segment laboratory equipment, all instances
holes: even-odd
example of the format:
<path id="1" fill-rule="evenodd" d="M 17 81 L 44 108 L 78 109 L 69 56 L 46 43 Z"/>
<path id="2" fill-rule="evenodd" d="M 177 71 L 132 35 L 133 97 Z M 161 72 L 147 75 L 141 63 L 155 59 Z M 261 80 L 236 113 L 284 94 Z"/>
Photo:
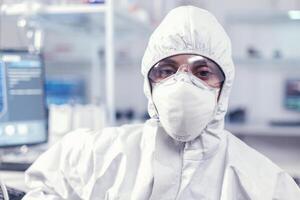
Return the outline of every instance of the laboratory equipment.
<path id="1" fill-rule="evenodd" d="M 31 166 L 32 162 L 9 162 L 5 161 L 0 164 L 0 170 L 4 170 L 17 171 L 25 171 Z"/>
<path id="2" fill-rule="evenodd" d="M 290 79 L 286 81 L 285 90 L 285 97 L 284 102 L 285 108 L 291 110 L 300 112 L 300 78 L 298 79 Z"/>
<path id="3" fill-rule="evenodd" d="M 300 114 L 300 79 L 288 79 L 285 84 L 284 99 L 284 105 L 285 109 L 296 112 L 299 112 Z M 290 126 L 296 127 L 300 127 L 300 116 L 299 114 L 299 118 L 291 120 L 290 119 L 280 120 L 274 120 L 270 121 L 270 124 L 273 126 L 283 126 L 292 127 Z"/>
<path id="4" fill-rule="evenodd" d="M 46 81 L 46 99 L 48 107 L 52 104 L 58 105 L 67 104 L 82 104 L 86 103 L 85 84 L 84 80 L 80 78 L 76 77 L 66 77 L 62 78 L 56 77 L 48 77 Z"/>
<path id="5" fill-rule="evenodd" d="M 47 120 L 44 96 L 44 69 L 41 54 L 31 53 L 25 50 L 1 50 L 0 53 L 0 147 L 19 146 L 43 143 L 47 141 Z"/>
<path id="6" fill-rule="evenodd" d="M 4 200 L 8 199 L 13 200 L 21 200 L 22 198 L 25 194 L 25 192 L 14 188 L 5 186 L 5 191 L 3 191 L 3 188 L 0 192 L 0 200 Z M 6 194 L 5 196 L 5 192 L 7 194 L 9 198 L 7 198 Z"/>

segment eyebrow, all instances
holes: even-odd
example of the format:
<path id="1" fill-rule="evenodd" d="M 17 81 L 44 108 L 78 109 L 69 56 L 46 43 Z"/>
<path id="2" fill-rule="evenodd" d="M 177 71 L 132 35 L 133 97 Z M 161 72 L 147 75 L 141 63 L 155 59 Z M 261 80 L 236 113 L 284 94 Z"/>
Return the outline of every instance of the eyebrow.
<path id="1" fill-rule="evenodd" d="M 174 65 L 179 64 L 177 62 L 170 58 L 166 58 L 162 60 L 161 63 L 163 63 L 176 64 Z"/>
<path id="2" fill-rule="evenodd" d="M 198 60 L 194 61 L 194 64 L 201 65 L 208 65 L 208 62 L 207 61 L 203 59 L 204 60 Z"/>

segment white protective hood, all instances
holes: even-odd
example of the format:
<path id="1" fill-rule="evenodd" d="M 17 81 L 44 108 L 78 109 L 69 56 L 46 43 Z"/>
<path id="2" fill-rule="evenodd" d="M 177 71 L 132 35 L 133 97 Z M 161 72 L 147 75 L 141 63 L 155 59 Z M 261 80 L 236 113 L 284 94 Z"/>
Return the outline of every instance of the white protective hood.
<path id="1" fill-rule="evenodd" d="M 217 129 L 224 129 L 224 117 L 227 110 L 229 93 L 234 79 L 234 68 L 231 53 L 231 43 L 229 38 L 222 27 L 214 16 L 207 11 L 193 6 L 183 6 L 174 9 L 167 15 L 151 36 L 142 61 L 142 73 L 144 77 L 144 90 L 145 94 L 148 99 L 148 111 L 150 116 L 156 118 L 157 114 L 152 100 L 150 83 L 147 76 L 150 69 L 160 60 L 173 55 L 185 53 L 198 54 L 209 58 L 217 63 L 222 69 L 225 75 L 225 81 L 218 104 L 217 112 L 213 120 L 209 124 L 208 128 Z"/>

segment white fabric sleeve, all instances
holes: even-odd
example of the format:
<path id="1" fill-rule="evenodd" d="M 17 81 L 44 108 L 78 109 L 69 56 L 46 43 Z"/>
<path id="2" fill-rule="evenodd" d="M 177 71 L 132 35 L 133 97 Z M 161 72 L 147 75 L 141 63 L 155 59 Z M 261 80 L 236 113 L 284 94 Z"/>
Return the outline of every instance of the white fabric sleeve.
<path id="1" fill-rule="evenodd" d="M 28 187 L 32 189 L 25 196 L 22 200 L 63 200 L 75 200 L 80 199 L 78 194 L 82 193 L 84 180 L 80 176 L 83 174 L 78 174 L 78 165 L 84 165 L 88 166 L 88 163 L 82 163 L 82 160 L 78 160 L 85 154 L 86 155 L 92 154 L 93 145 L 89 144 L 92 132 L 85 130 L 78 130 L 68 134 L 60 141 L 55 144 L 47 151 L 41 155 L 25 173 L 25 182 Z M 71 178 L 76 176 L 75 180 Z"/>
<path id="2" fill-rule="evenodd" d="M 285 172 L 281 172 L 278 176 L 276 185 L 273 197 L 272 199 L 275 200 L 299 200 L 300 198 L 300 189 L 293 179 L 292 178 L 292 177 Z"/>

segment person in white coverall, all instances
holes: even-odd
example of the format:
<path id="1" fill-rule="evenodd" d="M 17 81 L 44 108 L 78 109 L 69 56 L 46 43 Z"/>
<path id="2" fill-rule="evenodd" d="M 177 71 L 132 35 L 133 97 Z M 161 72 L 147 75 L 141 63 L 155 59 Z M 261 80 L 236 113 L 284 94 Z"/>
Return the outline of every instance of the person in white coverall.
<path id="1" fill-rule="evenodd" d="M 75 200 L 79 199 L 90 200 L 198 200 L 300 200 L 300 191 L 293 179 L 285 172 L 274 164 L 267 158 L 248 146 L 224 129 L 224 118 L 227 108 L 229 94 L 233 83 L 234 75 L 234 66 L 232 61 L 230 40 L 221 26 L 212 14 L 205 10 L 191 6 L 177 7 L 169 13 L 151 36 L 142 61 L 142 73 L 145 77 L 144 90 L 149 102 L 148 109 L 151 119 L 140 125 L 130 125 L 108 128 L 98 132 L 90 131 L 76 131 L 68 134 L 40 157 L 26 172 L 26 184 L 33 189 L 26 194 L 24 200 L 57 200 L 62 199 Z"/>

